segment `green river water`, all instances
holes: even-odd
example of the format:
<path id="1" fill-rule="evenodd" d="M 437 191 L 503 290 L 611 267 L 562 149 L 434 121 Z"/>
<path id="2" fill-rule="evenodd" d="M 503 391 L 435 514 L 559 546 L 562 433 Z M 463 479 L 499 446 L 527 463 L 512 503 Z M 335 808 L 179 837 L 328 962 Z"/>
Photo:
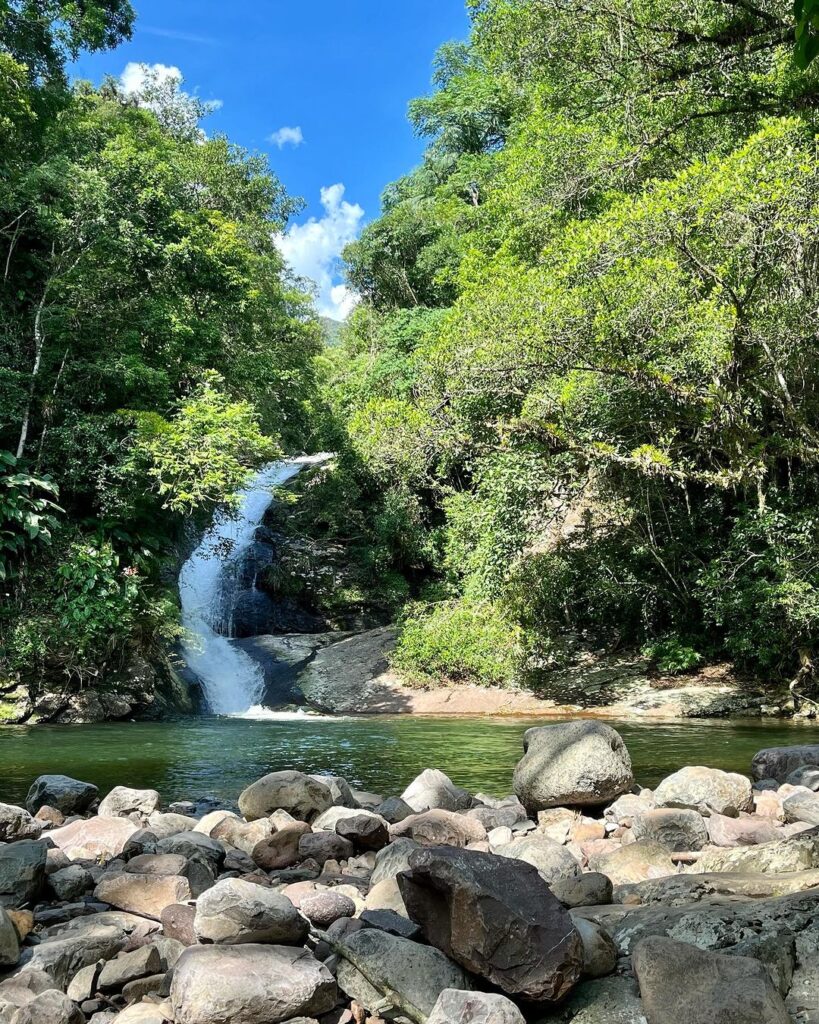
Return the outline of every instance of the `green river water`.
<path id="1" fill-rule="evenodd" d="M 408 782 L 427 766 L 443 769 L 459 786 L 500 796 L 510 792 L 513 767 L 521 755 L 521 737 L 526 728 L 555 719 L 389 717 L 344 719 L 297 716 L 283 719 L 257 720 L 207 718 L 159 723 L 115 723 L 87 726 L 3 727 L 0 731 L 0 802 L 21 803 L 34 777 L 44 773 L 61 773 L 96 783 L 104 793 L 115 785 L 156 788 L 166 800 L 195 799 L 206 795 L 234 801 L 243 787 L 267 772 L 289 768 L 306 772 L 343 775 L 355 787 L 390 795 L 400 793 Z M 819 741 L 816 726 L 755 720 L 694 720 L 682 722 L 611 722 L 622 734 L 632 755 L 637 781 L 650 787 L 679 767 L 698 764 L 747 773 L 754 753 L 762 747 Z"/>

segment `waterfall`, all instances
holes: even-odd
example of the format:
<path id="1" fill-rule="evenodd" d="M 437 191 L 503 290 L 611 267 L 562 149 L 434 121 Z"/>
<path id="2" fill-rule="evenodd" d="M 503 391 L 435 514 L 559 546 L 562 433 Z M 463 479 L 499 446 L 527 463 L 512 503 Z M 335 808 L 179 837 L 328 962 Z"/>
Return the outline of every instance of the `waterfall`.
<path id="1" fill-rule="evenodd" d="M 229 638 L 218 631 L 231 616 L 225 614 L 225 588 L 229 586 L 231 566 L 253 542 L 255 533 L 272 501 L 272 489 L 296 475 L 304 465 L 323 461 L 327 456 L 310 457 L 273 463 L 258 472 L 241 493 L 238 507 L 230 512 L 218 512 L 211 527 L 180 571 L 179 588 L 183 626 L 187 634 L 182 651 L 188 665 L 201 681 L 210 711 L 220 715 L 239 715 L 247 712 L 261 701 L 264 689 L 264 675 L 261 667 L 245 652 L 231 644 Z"/>

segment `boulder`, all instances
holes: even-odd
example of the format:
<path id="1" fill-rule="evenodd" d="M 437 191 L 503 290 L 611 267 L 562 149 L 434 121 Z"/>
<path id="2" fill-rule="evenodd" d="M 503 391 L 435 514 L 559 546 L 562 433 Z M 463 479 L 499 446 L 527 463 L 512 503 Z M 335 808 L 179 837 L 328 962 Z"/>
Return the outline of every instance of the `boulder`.
<path id="1" fill-rule="evenodd" d="M 391 824 L 396 824 L 415 812 L 404 800 L 399 797 L 390 797 L 382 802 L 374 811 L 386 820 Z"/>
<path id="2" fill-rule="evenodd" d="M 363 850 L 379 850 L 390 843 L 389 822 L 372 813 L 368 815 L 360 813 L 354 816 L 342 819 L 336 823 L 336 833 L 343 838 L 351 842 L 356 849 Z"/>
<path id="3" fill-rule="evenodd" d="M 348 820 L 355 816 L 364 817 L 370 817 L 378 821 L 386 820 L 380 818 L 375 812 L 365 809 L 353 809 L 342 806 L 333 806 L 318 816 L 312 823 L 312 831 L 329 831 L 334 832 L 339 821 Z"/>
<path id="4" fill-rule="evenodd" d="M 373 910 L 390 910 L 402 916 L 407 916 L 406 910 L 397 877 L 390 877 L 384 879 L 371 887 L 367 895 L 365 902 L 366 909 Z"/>
<path id="5" fill-rule="evenodd" d="M 85 1024 L 85 1017 L 79 1008 L 64 993 L 51 989 L 34 996 L 31 1000 L 17 1010 L 11 1019 L 11 1024 Z"/>
<path id="6" fill-rule="evenodd" d="M 10 967 L 17 964 L 20 954 L 20 940 L 17 931 L 11 918 L 4 908 L 0 905 L 0 968 Z"/>
<path id="7" fill-rule="evenodd" d="M 197 902 L 194 930 L 199 941 L 224 944 L 271 943 L 286 945 L 303 943 L 307 934 L 307 924 L 288 898 L 270 889 L 244 880 L 231 878 L 220 881 L 200 896 Z"/>
<path id="8" fill-rule="evenodd" d="M 140 829 L 137 824 L 125 818 L 94 817 L 87 819 L 79 819 L 54 830 L 49 833 L 50 840 L 72 860 L 96 860 L 100 858 L 108 859 L 119 856 L 124 852 L 127 841 Z"/>
<path id="9" fill-rule="evenodd" d="M 44 805 L 57 809 L 65 815 L 83 814 L 98 797 L 98 788 L 93 784 L 84 782 L 62 775 L 42 775 L 35 780 L 28 793 L 26 800 L 26 807 L 31 814 L 35 814 Z"/>
<path id="10" fill-rule="evenodd" d="M 21 840 L 0 847 L 0 905 L 7 908 L 16 908 L 21 907 L 33 900 L 39 893 L 44 883 L 47 857 L 46 842 L 34 840 Z"/>
<path id="11" fill-rule="evenodd" d="M 810 889 L 819 886 L 819 869 L 800 872 L 772 873 L 744 873 L 740 872 L 681 874 L 635 883 L 629 883 L 618 886 L 614 893 L 614 902 L 621 904 L 663 904 L 669 906 L 680 906 L 723 898 L 757 899 L 786 895 Z"/>
<path id="12" fill-rule="evenodd" d="M 631 760 L 623 740 L 616 731 L 604 723 L 592 720 L 582 720 L 528 729 L 523 736 L 524 756 L 514 771 L 514 791 L 529 812 L 562 806 L 597 806 L 610 802 L 629 790 L 633 784 Z"/>
<path id="13" fill-rule="evenodd" d="M 583 975 L 588 978 L 596 978 L 605 976 L 612 973 L 616 968 L 618 956 L 618 951 L 616 945 L 606 931 L 597 923 L 577 917 L 572 920 L 580 935 L 583 947 Z"/>
<path id="14" fill-rule="evenodd" d="M 688 1024 L 790 1024 L 790 1017 L 768 971 L 759 961 L 744 956 L 729 956 L 701 950 L 691 945 L 662 937 L 653 937 L 642 940 L 636 947 L 632 959 L 633 968 L 639 984 L 647 1024 L 678 1024 L 682 1020 Z"/>
<path id="15" fill-rule="evenodd" d="M 158 841 L 163 840 L 194 829 L 197 823 L 196 819 L 176 813 L 154 811 L 148 817 L 147 826 Z"/>
<path id="16" fill-rule="evenodd" d="M 453 811 L 468 810 L 472 805 L 472 797 L 468 792 L 456 786 L 445 773 L 437 769 L 426 769 L 411 782 L 401 795 L 401 799 L 416 813 L 434 809 Z"/>
<path id="17" fill-rule="evenodd" d="M 299 908 L 301 912 L 311 923 L 320 928 L 328 928 L 334 921 L 344 918 L 352 918 L 356 911 L 356 904 L 350 897 L 342 893 L 327 890 L 315 892 L 301 899 Z"/>
<path id="18" fill-rule="evenodd" d="M 653 840 L 641 840 L 621 847 L 609 853 L 591 856 L 588 863 L 591 868 L 608 876 L 614 885 L 637 882 L 675 874 L 678 869 L 671 859 L 670 850 L 665 846 Z"/>
<path id="19" fill-rule="evenodd" d="M 427 1024 L 525 1024 L 525 1019 L 513 1002 L 505 997 L 495 993 L 480 993 L 450 989 L 445 989 L 440 995 L 428 1018 Z"/>
<path id="20" fill-rule="evenodd" d="M 301 858 L 299 851 L 299 844 L 302 837 L 311 831 L 310 825 L 301 821 L 296 821 L 281 828 L 268 837 L 257 843 L 251 852 L 251 858 L 257 866 L 269 871 L 287 868 L 297 863 Z"/>
<path id="21" fill-rule="evenodd" d="M 311 775 L 310 777 L 320 782 L 329 788 L 334 806 L 344 807 L 352 809 L 358 808 L 358 803 L 349 784 L 343 777 L 324 775 Z"/>
<path id="22" fill-rule="evenodd" d="M 605 875 L 599 872 L 591 871 L 579 876 L 555 881 L 549 885 L 555 897 L 565 906 L 571 908 L 585 906 L 609 905 L 612 901 L 613 887 L 611 880 Z"/>
<path id="23" fill-rule="evenodd" d="M 94 880 L 92 875 L 79 864 L 72 864 L 48 875 L 48 885 L 58 900 L 65 901 L 72 901 L 77 900 L 94 887 Z"/>
<path id="24" fill-rule="evenodd" d="M 337 1000 L 336 984 L 329 970 L 301 947 L 266 945 L 246 945 L 236 946 L 213 945 L 192 947 L 184 952 L 175 966 L 170 996 L 176 1024 L 276 1024 L 301 1016 L 316 1017 L 333 1009 Z"/>
<path id="25" fill-rule="evenodd" d="M 409 918 L 419 924 L 427 940 L 462 966 L 508 994 L 535 1001 L 558 1000 L 567 994 L 581 975 L 583 953 L 581 940 L 568 914 L 533 866 L 514 859 L 444 847 L 417 851 L 410 857 L 410 868 L 397 877 Z"/>
<path id="26" fill-rule="evenodd" d="M 363 929 L 345 938 L 345 944 L 351 949 L 359 963 L 366 967 L 367 973 L 380 979 L 401 995 L 425 1015 L 431 1012 L 441 993 L 446 989 L 469 990 L 472 986 L 466 973 L 437 949 L 374 929 Z M 338 965 L 337 978 L 340 989 L 349 997 L 368 1009 L 379 1008 L 384 1000 L 383 994 L 371 984 L 360 970 L 342 957 Z M 398 1012 L 387 1013 L 388 1017 L 403 1016 Z"/>
<path id="27" fill-rule="evenodd" d="M 414 814 L 389 828 L 393 838 L 411 838 L 420 845 L 429 846 L 445 845 L 463 847 L 473 842 L 479 842 L 486 839 L 486 832 L 483 826 L 477 821 L 464 815 L 442 810 L 432 810 L 418 814 Z"/>
<path id="28" fill-rule="evenodd" d="M 154 812 L 159 810 L 161 799 L 159 793 L 154 790 L 140 790 L 119 786 L 111 790 L 101 802 L 98 809 L 98 816 L 103 817 L 127 817 L 134 815 L 145 818 Z"/>
<path id="29" fill-rule="evenodd" d="M 167 937 L 178 941 L 185 946 L 190 946 L 196 944 L 195 922 L 196 908 L 186 904 L 172 904 L 164 908 L 160 916 L 163 934 Z"/>
<path id="30" fill-rule="evenodd" d="M 413 940 L 418 940 L 422 939 L 420 927 L 405 916 L 388 909 L 364 909 L 355 921 L 362 926 L 375 928 L 396 936 Z"/>
<path id="31" fill-rule="evenodd" d="M 375 713 L 379 711 L 401 711 L 400 703 L 390 685 L 380 680 L 389 667 L 388 661 L 396 641 L 396 629 L 388 626 L 376 628 L 330 644 L 318 650 L 313 658 L 299 674 L 298 684 L 305 701 L 314 708 L 332 714 Z"/>
<path id="32" fill-rule="evenodd" d="M 571 852 L 566 847 L 555 842 L 543 835 L 532 834 L 515 839 L 498 848 L 496 852 L 503 857 L 513 858 L 532 865 L 537 869 L 540 875 L 550 886 L 554 883 L 579 878 L 582 873 L 581 865 Z"/>
<path id="33" fill-rule="evenodd" d="M 754 808 L 752 784 L 747 777 L 737 774 L 700 766 L 684 767 L 662 781 L 653 793 L 657 807 L 689 808 L 707 814 L 713 812 L 734 816 L 741 811 L 752 812 Z"/>
<path id="34" fill-rule="evenodd" d="M 69 982 L 81 969 L 99 961 L 112 959 L 127 943 L 127 932 L 116 923 L 96 922 L 81 930 L 66 930 L 58 935 L 50 937 L 23 952 L 19 968 L 26 971 L 41 970 L 50 975 L 60 988 L 66 988 Z"/>
<path id="35" fill-rule="evenodd" d="M 166 876 L 125 872 L 113 872 L 103 876 L 93 892 L 97 900 L 130 913 L 138 914 L 159 921 L 164 910 L 171 905 L 185 902 L 194 899 L 189 880 L 181 876 Z"/>
<path id="36" fill-rule="evenodd" d="M 803 787 L 815 792 L 819 790 L 819 767 L 811 765 L 802 765 L 789 774 L 785 782 L 789 785 Z"/>
<path id="37" fill-rule="evenodd" d="M 36 819 L 25 809 L 9 804 L 0 803 L 0 842 L 12 842 L 25 839 L 38 839 L 43 831 L 44 823 Z"/>
<path id="38" fill-rule="evenodd" d="M 308 832 L 301 836 L 299 843 L 299 854 L 302 859 L 311 858 L 321 865 L 325 864 L 329 860 L 345 860 L 352 856 L 354 852 L 353 843 L 334 832 L 324 831 L 319 832 Z"/>
<path id="39" fill-rule="evenodd" d="M 639 840 L 652 840 L 666 847 L 671 851 L 698 851 L 708 842 L 709 834 L 704 817 L 695 810 L 670 808 L 657 808 L 634 815 L 632 828 L 635 838 Z"/>
<path id="40" fill-rule="evenodd" d="M 753 846 L 729 849 L 711 848 L 705 851 L 692 870 L 698 872 L 748 872 L 752 873 L 767 872 L 778 873 L 810 870 L 819 867 L 819 829 L 813 829 L 787 838 Z"/>
<path id="41" fill-rule="evenodd" d="M 570 1021 L 574 1024 L 647 1024 L 635 979 L 631 977 L 612 976 L 605 978 L 590 980 L 576 988 L 561 1007 L 561 1013 L 555 1020 Z"/>
<path id="42" fill-rule="evenodd" d="M 420 848 L 420 844 L 409 838 L 397 838 L 390 845 L 376 853 L 375 864 L 370 881 L 372 887 L 385 879 L 397 877 L 398 873 L 408 868 L 411 855 Z"/>
<path id="43" fill-rule="evenodd" d="M 634 818 L 639 815 L 656 808 L 656 804 L 653 795 L 647 795 L 647 790 L 640 794 L 626 793 L 621 796 L 605 809 L 604 814 L 605 820 L 625 827 L 632 827 Z"/>
<path id="44" fill-rule="evenodd" d="M 800 789 L 787 797 L 783 802 L 782 806 L 786 822 L 803 822 L 813 826 L 819 826 L 819 794 L 805 789 Z"/>
<path id="45" fill-rule="evenodd" d="M 819 744 L 806 744 L 800 745 L 766 748 L 756 753 L 752 759 L 751 770 L 752 777 L 756 780 L 773 779 L 780 783 L 784 783 L 792 772 L 803 766 L 819 766 Z"/>
<path id="46" fill-rule="evenodd" d="M 225 858 L 225 846 L 217 840 L 203 834 L 191 831 L 184 831 L 160 840 L 155 847 L 158 854 L 167 854 L 178 855 L 190 860 L 199 860 L 209 865 L 214 871 L 218 870 Z"/>
<path id="47" fill-rule="evenodd" d="M 239 807 L 245 818 L 250 821 L 268 816 L 277 809 L 285 809 L 298 820 L 311 821 L 334 804 L 330 787 L 316 779 L 297 771 L 287 770 L 268 774 L 245 789 L 239 797 Z"/>
<path id="48" fill-rule="evenodd" d="M 723 847 L 747 846 L 770 842 L 782 837 L 780 830 L 773 825 L 770 820 L 760 816 L 743 814 L 735 818 L 712 813 L 707 820 L 708 836 L 711 844 Z"/>
<path id="49" fill-rule="evenodd" d="M 127 952 L 121 953 L 115 958 L 105 963 L 97 979 L 97 986 L 100 991 L 105 992 L 118 991 L 129 982 L 160 973 L 163 969 L 163 962 L 158 948 L 152 945 L 148 945 Z"/>

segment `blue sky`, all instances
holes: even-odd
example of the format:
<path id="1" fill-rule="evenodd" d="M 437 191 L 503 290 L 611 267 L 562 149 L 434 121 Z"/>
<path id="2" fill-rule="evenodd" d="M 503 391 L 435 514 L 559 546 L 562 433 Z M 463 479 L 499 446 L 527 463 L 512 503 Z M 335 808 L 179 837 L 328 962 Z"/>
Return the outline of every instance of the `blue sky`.
<path id="1" fill-rule="evenodd" d="M 163 74 L 183 74 L 185 90 L 221 104 L 204 125 L 209 134 L 223 132 L 246 148 L 268 152 L 273 168 L 291 193 L 303 196 L 308 205 L 283 242 L 283 250 L 297 271 L 317 280 L 321 312 L 339 317 L 349 309 L 349 297 L 339 283 L 337 260 L 341 247 L 378 213 L 380 192 L 386 184 L 417 164 L 424 144 L 414 137 L 405 117 L 408 100 L 429 90 L 432 57 L 441 42 L 465 37 L 469 28 L 463 0 L 320 0 L 135 0 L 138 18 L 133 40 L 112 52 L 82 57 L 73 68 L 75 75 L 97 81 L 107 74 L 121 77 L 130 64 L 163 65 Z M 138 85 L 139 73 L 132 65 L 125 80 Z"/>

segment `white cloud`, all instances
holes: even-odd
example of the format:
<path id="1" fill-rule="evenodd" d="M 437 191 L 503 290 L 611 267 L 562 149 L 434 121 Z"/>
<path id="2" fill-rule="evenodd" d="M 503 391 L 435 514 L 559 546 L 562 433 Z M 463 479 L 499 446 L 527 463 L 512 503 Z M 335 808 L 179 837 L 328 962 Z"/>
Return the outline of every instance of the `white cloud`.
<path id="1" fill-rule="evenodd" d="M 321 201 L 325 214 L 320 218 L 312 217 L 306 223 L 292 225 L 284 235 L 279 236 L 277 243 L 285 259 L 298 276 L 308 278 L 315 282 L 317 293 L 317 308 L 320 314 L 337 319 L 344 319 L 356 304 L 357 296 L 340 281 L 339 264 L 340 255 L 346 245 L 357 237 L 364 215 L 362 207 L 344 200 L 345 185 L 338 183 L 321 189 Z"/>
<path id="2" fill-rule="evenodd" d="M 272 134 L 269 141 L 281 149 L 286 145 L 292 145 L 296 147 L 300 145 L 304 142 L 304 138 L 302 130 L 300 126 L 283 126 Z"/>
<path id="3" fill-rule="evenodd" d="M 136 62 L 129 62 L 122 73 L 120 80 L 124 92 L 129 95 L 140 94 L 148 84 L 161 85 L 174 80 L 178 85 L 182 83 L 183 77 L 181 70 L 175 66 L 170 66 L 160 63 L 150 65 Z"/>

